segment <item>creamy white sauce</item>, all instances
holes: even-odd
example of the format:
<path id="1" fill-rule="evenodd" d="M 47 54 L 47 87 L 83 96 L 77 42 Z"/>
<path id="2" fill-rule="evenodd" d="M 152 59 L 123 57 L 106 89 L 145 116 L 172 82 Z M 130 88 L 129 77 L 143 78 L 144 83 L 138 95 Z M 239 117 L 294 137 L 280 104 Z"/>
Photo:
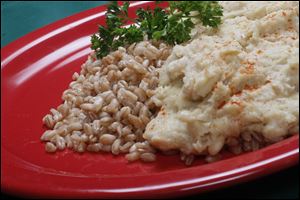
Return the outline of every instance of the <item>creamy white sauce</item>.
<path id="1" fill-rule="evenodd" d="M 160 72 L 160 85 L 155 96 L 163 103 L 162 111 L 148 124 L 144 136 L 153 146 L 163 150 L 178 149 L 187 154 L 217 154 L 223 146 L 226 138 L 233 136 L 237 137 L 243 132 L 252 132 L 261 133 L 267 141 L 276 142 L 291 134 L 298 132 L 299 120 L 299 2 L 220 2 L 224 8 L 224 16 L 222 25 L 216 30 L 199 26 L 193 31 L 194 38 L 188 45 L 176 45 Z"/>

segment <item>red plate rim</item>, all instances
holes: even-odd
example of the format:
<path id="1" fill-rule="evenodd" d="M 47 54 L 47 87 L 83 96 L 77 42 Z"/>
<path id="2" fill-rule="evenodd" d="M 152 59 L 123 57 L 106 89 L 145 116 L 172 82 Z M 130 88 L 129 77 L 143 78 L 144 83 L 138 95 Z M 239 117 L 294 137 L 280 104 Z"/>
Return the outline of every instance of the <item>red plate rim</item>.
<path id="1" fill-rule="evenodd" d="M 263 149 L 259 150 L 259 154 L 265 154 L 265 157 L 257 159 L 256 152 L 252 152 L 214 163 L 206 164 L 205 170 L 212 174 L 206 176 L 195 178 L 192 174 L 196 174 L 199 169 L 197 166 L 169 172 L 158 173 L 151 176 L 151 180 L 147 181 L 155 183 L 145 187 L 143 179 L 150 177 L 146 175 L 134 176 L 137 187 L 126 188 L 125 181 L 132 181 L 132 175 L 128 176 L 102 178 L 101 181 L 104 182 L 116 181 L 114 187 L 105 189 L 97 188 L 84 189 L 84 190 L 69 188 L 63 188 L 60 190 L 48 188 L 41 185 L 23 183 L 13 178 L 12 174 L 2 174 L 1 181 L 1 187 L 4 191 L 21 195 L 27 195 L 39 197 L 46 197 L 98 198 L 125 198 L 148 197 L 156 198 L 159 193 L 160 197 L 171 197 L 207 191 L 254 179 L 254 178 L 267 175 L 269 174 L 297 164 L 299 159 L 298 134 L 281 142 L 272 145 Z M 75 181 L 80 181 L 84 184 L 89 184 L 94 187 L 99 180 L 97 177 L 78 177 L 70 176 L 56 173 L 52 174 L 51 171 L 40 172 L 33 166 L 27 169 L 18 168 L 18 163 L 23 161 L 18 158 L 11 157 L 2 163 L 1 168 L 12 167 L 34 176 L 40 176 L 40 178 L 45 178 L 49 177 L 70 179 L 70 182 Z M 223 168 L 230 168 L 236 160 L 244 158 L 244 166 L 223 171 L 212 173 L 209 169 L 219 165 L 221 162 Z M 171 179 L 168 183 L 161 184 L 159 180 L 167 179 Z M 177 180 L 176 176 L 185 174 L 182 179 Z M 2 154 L 10 155 L 5 149 L 2 149 Z M 272 152 L 276 148 L 278 152 Z"/>
<path id="2" fill-rule="evenodd" d="M 201 192 L 210 190 L 249 180 L 275 172 L 294 165 L 299 162 L 299 136 L 295 135 L 285 140 L 262 149 L 255 152 L 248 153 L 218 162 L 205 165 L 203 169 L 207 171 L 208 176 L 198 177 L 194 178 L 193 174 L 197 174 L 200 166 L 196 166 L 179 170 L 154 174 L 149 177 L 149 175 L 135 176 L 135 187 L 126 188 L 125 181 L 132 181 L 132 175 L 128 176 L 114 177 L 102 177 L 101 181 L 110 183 L 112 181 L 116 181 L 115 185 L 109 188 L 103 189 L 95 187 L 99 181 L 99 177 L 73 177 L 66 175 L 51 173 L 51 171 L 38 172 L 34 166 L 27 168 L 20 167 L 20 163 L 27 162 L 20 158 L 12 156 L 1 144 L 1 190 L 14 194 L 27 195 L 39 197 L 48 197 L 93 198 L 124 198 L 151 197 L 158 198 L 179 196 L 196 192 Z M 78 24 L 103 16 L 105 10 L 105 6 L 100 6 L 63 19 L 36 30 L 12 42 L 1 49 L 1 71 L 12 60 L 23 52 L 29 49 L 44 38 L 50 37 Z M 45 187 L 36 183 L 30 184 L 24 182 L 20 182 L 12 176 L 14 174 L 4 173 L 9 168 L 14 169 L 28 173 L 33 177 L 45 178 L 50 177 L 69 179 L 71 181 L 82 181 L 83 184 L 91 184 L 91 189 L 78 189 L 63 187 L 59 190 Z M 234 161 L 243 160 L 243 166 L 238 168 Z M 141 4 L 151 4 L 151 2 L 135 2 L 132 6 L 137 6 Z M 215 168 L 222 163 L 222 169 L 214 172 L 210 170 Z M 263 156 L 258 159 L 256 152 Z M 1 96 L 5 95 L 1 89 Z M 162 180 L 168 180 L 165 184 Z M 4 106 L 1 100 L 1 107 Z M 0 116 L 3 117 L 2 111 Z M 1 84 L 4 84 L 1 79 Z M 147 185 L 144 185 L 146 180 Z M 122 181 L 117 180 L 122 179 Z"/>

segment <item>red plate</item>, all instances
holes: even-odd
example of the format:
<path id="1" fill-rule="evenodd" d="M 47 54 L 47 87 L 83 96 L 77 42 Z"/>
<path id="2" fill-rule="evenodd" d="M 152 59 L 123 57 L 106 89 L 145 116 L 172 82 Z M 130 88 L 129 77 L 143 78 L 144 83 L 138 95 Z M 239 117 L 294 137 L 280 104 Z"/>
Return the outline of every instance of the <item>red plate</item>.
<path id="1" fill-rule="evenodd" d="M 61 94 L 68 86 L 73 72 L 80 70 L 80 66 L 86 59 L 89 52 L 89 39 L 91 34 L 97 31 L 97 24 L 104 22 L 104 13 L 105 7 L 101 6 L 64 19 L 33 32 L 15 41 L 1 49 L 1 126 L 1 189 L 12 194 L 48 197 L 93 198 L 172 197 L 205 191 L 256 178 L 288 167 L 298 163 L 299 145 L 298 135 L 258 151 L 224 159 L 209 165 L 198 159 L 192 167 L 185 167 L 177 156 L 167 156 L 159 155 L 157 162 L 146 164 L 138 162 L 128 164 L 122 156 L 113 156 L 109 154 L 95 154 L 89 153 L 79 154 L 68 151 L 59 152 L 53 155 L 45 153 L 44 146 L 39 139 L 44 130 L 41 119 L 48 112 L 50 108 L 58 106 L 61 102 Z M 142 6 L 154 5 L 154 2 L 135 2 L 130 9 L 130 13 Z"/>

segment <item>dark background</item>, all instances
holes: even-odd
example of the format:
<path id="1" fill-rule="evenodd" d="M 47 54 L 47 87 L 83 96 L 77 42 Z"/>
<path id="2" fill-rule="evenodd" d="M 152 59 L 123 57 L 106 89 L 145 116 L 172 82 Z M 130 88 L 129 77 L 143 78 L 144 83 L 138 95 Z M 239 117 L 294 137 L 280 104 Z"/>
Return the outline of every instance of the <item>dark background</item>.
<path id="1" fill-rule="evenodd" d="M 106 3 L 108 1 L 42 1 L 44 2 L 36 1 L 29 1 L 25 2 L 19 1 L 1 1 L 1 47 L 2 47 L 22 36 L 36 29 L 63 18 L 71 15 Z M 228 198 L 232 199 L 236 198 L 279 199 L 299 199 L 299 165 L 271 175 L 250 182 L 241 184 L 227 188 L 193 196 L 199 198 Z M 1 197 L 12 197 L 8 195 L 1 193 Z"/>

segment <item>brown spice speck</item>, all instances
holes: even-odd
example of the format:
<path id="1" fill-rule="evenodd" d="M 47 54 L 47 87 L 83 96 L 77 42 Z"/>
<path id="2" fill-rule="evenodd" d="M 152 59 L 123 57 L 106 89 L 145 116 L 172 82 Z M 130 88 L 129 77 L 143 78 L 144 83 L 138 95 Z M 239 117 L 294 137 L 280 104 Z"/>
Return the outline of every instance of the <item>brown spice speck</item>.
<path id="1" fill-rule="evenodd" d="M 267 84 L 271 83 L 271 80 L 268 80 L 264 83 Z"/>
<path id="2" fill-rule="evenodd" d="M 257 88 L 257 87 L 249 85 L 245 85 L 244 89 L 246 90 L 250 90 L 250 91 L 258 89 Z"/>
<path id="3" fill-rule="evenodd" d="M 240 91 L 234 94 L 232 95 L 237 96 L 241 96 L 242 92 L 243 91 Z"/>
<path id="4" fill-rule="evenodd" d="M 160 114 L 164 116 L 165 115 L 167 114 L 165 108 L 163 107 L 161 107 L 159 113 L 160 111 Z"/>
<path id="5" fill-rule="evenodd" d="M 222 101 L 218 106 L 217 109 L 221 109 L 226 103 L 226 101 Z"/>
<path id="6" fill-rule="evenodd" d="M 213 87 L 213 91 L 214 91 L 218 88 L 218 84 L 216 83 Z"/>
<path id="7" fill-rule="evenodd" d="M 226 77 L 224 78 L 228 78 L 230 74 L 229 72 L 225 72 L 224 76 Z"/>
<path id="8" fill-rule="evenodd" d="M 229 103 L 233 105 L 235 105 L 233 104 L 240 106 L 241 106 L 241 102 L 236 101 L 232 101 L 232 102 Z"/>
<path id="9" fill-rule="evenodd" d="M 155 125 L 153 124 L 152 123 L 149 127 L 150 132 L 152 130 L 153 130 Z"/>
<path id="10" fill-rule="evenodd" d="M 283 10 L 282 15 L 282 16 L 286 16 L 287 15 Z"/>
<path id="11" fill-rule="evenodd" d="M 245 64 L 246 64 L 245 68 L 243 68 L 239 71 L 243 74 L 253 74 L 254 70 L 254 63 L 252 62 L 247 61 Z"/>
<path id="12" fill-rule="evenodd" d="M 231 92 L 231 94 L 235 94 L 237 91 L 237 89 L 233 86 L 229 85 L 229 88 Z"/>

